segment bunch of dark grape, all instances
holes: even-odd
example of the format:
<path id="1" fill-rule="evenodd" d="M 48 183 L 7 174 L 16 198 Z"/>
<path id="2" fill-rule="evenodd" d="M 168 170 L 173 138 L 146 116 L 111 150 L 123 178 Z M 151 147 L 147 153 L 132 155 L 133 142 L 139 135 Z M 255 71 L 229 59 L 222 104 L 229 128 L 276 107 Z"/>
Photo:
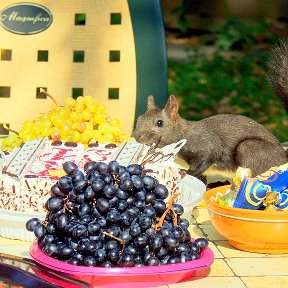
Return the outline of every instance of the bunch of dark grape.
<path id="1" fill-rule="evenodd" d="M 110 267 L 137 267 L 146 265 L 150 266 L 185 262 L 198 259 L 203 249 L 209 245 L 205 238 L 199 238 L 192 242 L 188 229 L 189 221 L 180 217 L 184 211 L 183 206 L 172 202 L 177 195 L 172 197 L 166 204 L 165 200 L 168 196 L 168 188 L 160 183 L 153 177 L 144 173 L 141 164 L 132 164 L 126 167 L 120 165 L 115 160 L 108 163 L 91 161 L 86 163 L 82 172 L 74 162 L 65 162 L 63 166 L 66 175 L 61 177 L 51 188 L 51 196 L 44 205 L 48 212 L 43 222 L 36 218 L 29 219 L 26 224 L 26 229 L 34 233 L 43 252 L 52 257 L 68 263 L 76 265 Z"/>

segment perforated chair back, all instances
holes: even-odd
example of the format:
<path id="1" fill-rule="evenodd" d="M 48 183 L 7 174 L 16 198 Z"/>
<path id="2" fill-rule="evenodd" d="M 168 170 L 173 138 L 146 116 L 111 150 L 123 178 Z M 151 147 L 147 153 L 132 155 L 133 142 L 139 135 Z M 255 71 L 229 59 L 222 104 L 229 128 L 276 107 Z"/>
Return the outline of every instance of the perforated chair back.
<path id="1" fill-rule="evenodd" d="M 32 3 L 7 0 L 1 0 L 0 5 L 0 47 L 1 51 L 0 64 L 0 126 L 4 123 L 9 125 L 11 129 L 19 130 L 24 120 L 36 118 L 41 113 L 47 112 L 51 106 L 51 100 L 39 92 L 40 88 L 44 88 L 57 99 L 58 103 L 63 104 L 67 97 L 76 98 L 81 95 L 90 95 L 107 106 L 108 113 L 113 117 L 120 118 L 123 130 L 128 133 L 132 132 L 136 118 L 146 110 L 146 100 L 148 95 L 153 94 L 157 103 L 163 106 L 167 98 L 167 65 L 165 37 L 161 5 L 159 0 L 87 0 L 83 1 L 73 0 L 52 1 L 36 0 Z"/>

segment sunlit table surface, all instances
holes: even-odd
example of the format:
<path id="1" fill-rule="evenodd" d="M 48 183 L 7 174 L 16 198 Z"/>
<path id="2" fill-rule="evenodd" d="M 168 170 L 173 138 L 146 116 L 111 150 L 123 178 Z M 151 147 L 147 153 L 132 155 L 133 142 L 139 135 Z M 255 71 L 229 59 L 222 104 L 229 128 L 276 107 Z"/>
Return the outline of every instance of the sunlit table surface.
<path id="1" fill-rule="evenodd" d="M 208 212 L 204 204 L 193 208 L 191 220 L 190 231 L 193 238 L 206 237 L 209 241 L 209 245 L 214 253 L 215 259 L 210 270 L 199 271 L 187 281 L 175 284 L 171 284 L 158 287 L 184 288 L 189 287 L 198 288 L 218 288 L 246 288 L 280 288 L 288 287 L 288 254 L 276 255 L 251 253 L 235 249 L 229 245 L 228 241 L 218 234 L 212 224 L 209 217 Z M 0 253 L 8 254 L 23 257 L 29 257 L 29 250 L 31 243 L 22 241 L 0 238 Z"/>

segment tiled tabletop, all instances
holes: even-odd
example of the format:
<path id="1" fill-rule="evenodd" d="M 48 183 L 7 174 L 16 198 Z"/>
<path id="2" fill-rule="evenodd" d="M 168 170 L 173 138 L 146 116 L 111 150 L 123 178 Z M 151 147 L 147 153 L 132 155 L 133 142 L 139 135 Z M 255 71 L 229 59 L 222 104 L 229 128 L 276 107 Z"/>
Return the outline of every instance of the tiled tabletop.
<path id="1" fill-rule="evenodd" d="M 198 271 L 189 281 L 160 287 L 181 288 L 211 288 L 246 288 L 265 288 L 269 287 L 274 288 L 280 288 L 288 287 L 288 254 L 283 255 L 263 254 L 251 253 L 234 249 L 222 236 L 217 233 L 212 224 L 209 217 L 208 212 L 203 204 L 193 209 L 190 230 L 191 234 L 193 238 L 203 237 L 207 237 L 211 249 L 213 250 L 215 258 L 210 271 Z M 29 257 L 29 252 L 30 242 L 22 242 L 22 241 L 0 238 L 0 253 L 9 254 L 24 257 Z"/>

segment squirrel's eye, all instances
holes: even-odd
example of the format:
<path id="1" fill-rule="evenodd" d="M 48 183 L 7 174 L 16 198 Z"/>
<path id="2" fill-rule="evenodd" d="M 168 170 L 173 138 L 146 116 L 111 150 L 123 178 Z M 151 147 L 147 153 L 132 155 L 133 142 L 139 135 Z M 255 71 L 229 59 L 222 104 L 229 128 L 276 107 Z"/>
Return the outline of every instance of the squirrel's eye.
<path id="1" fill-rule="evenodd" d="M 156 124 L 158 127 L 162 127 L 163 125 L 163 120 L 158 120 Z"/>

